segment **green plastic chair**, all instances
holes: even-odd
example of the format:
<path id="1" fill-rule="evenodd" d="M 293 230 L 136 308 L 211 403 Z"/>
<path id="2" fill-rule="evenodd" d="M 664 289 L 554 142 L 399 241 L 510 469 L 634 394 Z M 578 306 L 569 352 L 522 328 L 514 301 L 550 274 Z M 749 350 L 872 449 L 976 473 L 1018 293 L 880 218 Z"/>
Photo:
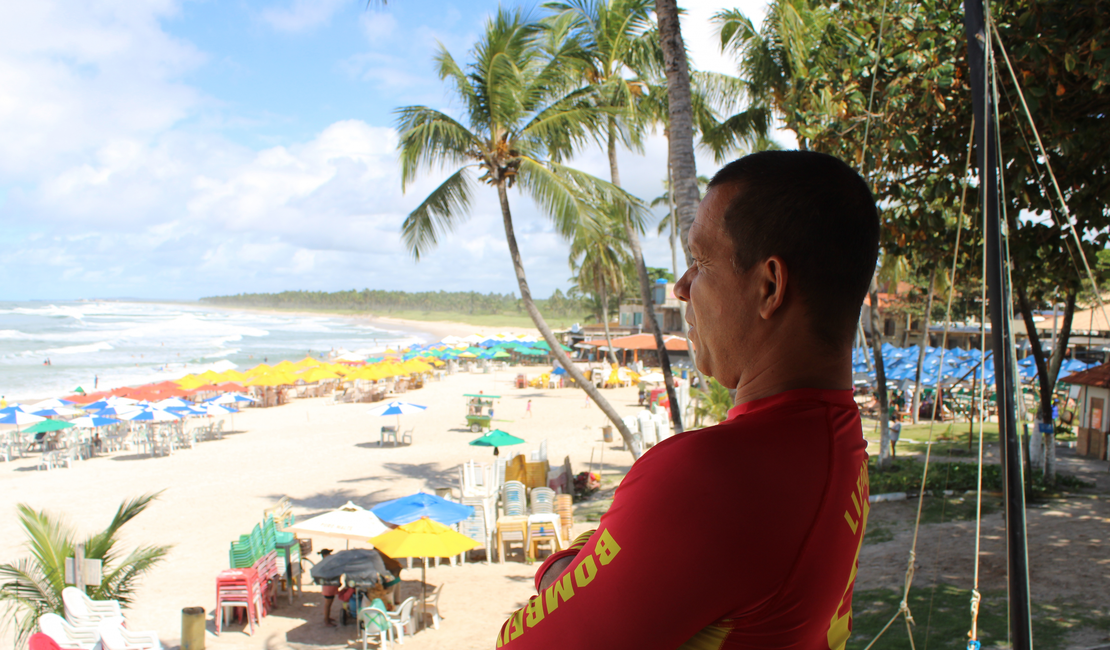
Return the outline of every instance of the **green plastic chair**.
<path id="1" fill-rule="evenodd" d="M 368 640 L 376 634 L 379 648 L 388 648 L 392 635 L 393 626 L 386 612 L 384 603 L 379 599 L 374 599 L 370 605 L 359 610 L 357 620 L 361 628 L 362 650 L 366 650 Z"/>

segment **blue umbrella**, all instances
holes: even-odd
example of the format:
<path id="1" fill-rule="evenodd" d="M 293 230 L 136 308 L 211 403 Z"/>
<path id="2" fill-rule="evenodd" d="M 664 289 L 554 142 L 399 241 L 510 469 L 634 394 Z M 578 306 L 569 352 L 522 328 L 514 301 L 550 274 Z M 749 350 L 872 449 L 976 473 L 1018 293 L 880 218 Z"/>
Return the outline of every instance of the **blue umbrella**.
<path id="1" fill-rule="evenodd" d="M 370 415 L 381 416 L 388 416 L 392 415 L 397 416 L 397 430 L 400 431 L 400 415 L 407 414 L 417 413 L 426 409 L 427 407 L 400 401 L 392 401 L 380 406 L 367 411 Z"/>
<path id="2" fill-rule="evenodd" d="M 373 513 L 381 519 L 395 525 L 399 525 L 416 521 L 423 517 L 427 517 L 442 524 L 450 526 L 469 517 L 473 512 L 473 507 L 448 501 L 440 497 L 421 492 L 416 494 L 385 502 L 371 509 Z"/>

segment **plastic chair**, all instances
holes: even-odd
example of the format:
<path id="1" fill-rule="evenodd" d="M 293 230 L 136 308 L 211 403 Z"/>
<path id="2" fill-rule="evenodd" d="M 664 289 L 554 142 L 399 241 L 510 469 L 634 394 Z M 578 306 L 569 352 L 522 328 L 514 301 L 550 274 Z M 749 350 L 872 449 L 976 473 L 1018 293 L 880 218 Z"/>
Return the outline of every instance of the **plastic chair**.
<path id="1" fill-rule="evenodd" d="M 387 613 L 387 616 L 393 626 L 395 634 L 395 638 L 399 644 L 403 644 L 406 631 L 411 635 L 415 634 L 415 622 L 412 616 L 412 610 L 416 601 L 416 597 L 410 597 L 404 601 L 399 605 L 394 613 Z"/>
<path id="2" fill-rule="evenodd" d="M 493 531 L 489 524 L 490 500 L 479 497 L 463 497 L 462 504 L 472 506 L 473 510 L 468 518 L 459 523 L 459 532 L 482 544 L 486 551 L 487 562 L 490 558 L 492 547 L 492 537 Z M 461 555 L 465 562 L 466 552 Z"/>
<path id="3" fill-rule="evenodd" d="M 531 514 L 550 514 L 555 512 L 555 493 L 553 489 L 542 487 L 537 487 L 532 489 L 531 494 Z"/>
<path id="4" fill-rule="evenodd" d="M 527 540 L 528 517 L 521 515 L 516 516 L 504 516 L 498 519 L 496 529 L 498 556 L 499 563 L 503 563 L 505 559 L 505 544 L 519 543 L 524 548 Z M 527 548 L 522 549 L 527 553 Z"/>
<path id="5" fill-rule="evenodd" d="M 413 445 L 413 437 L 412 435 L 415 430 L 415 426 L 403 432 L 401 436 L 400 444 L 407 445 Z"/>
<path id="6" fill-rule="evenodd" d="M 423 612 L 425 616 L 430 615 L 432 620 L 432 627 L 439 630 L 439 623 L 443 618 L 438 607 L 438 602 L 445 583 L 441 583 L 434 591 L 428 594 L 426 602 L 424 606 Z"/>
<path id="7" fill-rule="evenodd" d="M 40 632 L 34 634 L 29 638 L 28 643 L 29 650 L 63 650 L 59 644 L 52 638 L 46 634 Z"/>
<path id="8" fill-rule="evenodd" d="M 70 624 L 79 627 L 97 627 L 102 620 L 109 619 L 123 619 L 122 609 L 119 601 L 113 600 L 96 601 L 88 597 L 84 591 L 75 587 L 65 587 L 62 593 L 65 617 Z"/>
<path id="9" fill-rule="evenodd" d="M 506 481 L 502 489 L 502 499 L 504 514 L 506 516 L 520 516 L 526 514 L 525 505 L 526 489 L 524 484 L 518 481 Z"/>
<path id="10" fill-rule="evenodd" d="M 388 648 L 392 637 L 393 625 L 388 614 L 384 609 L 371 605 L 358 611 L 357 621 L 361 627 L 362 649 L 366 650 L 368 641 L 372 635 L 378 635 L 378 644 L 380 648 Z M 381 603 L 379 599 L 375 599 L 374 603 Z"/>
<path id="11" fill-rule="evenodd" d="M 234 569 L 222 571 L 217 577 L 217 596 L 215 622 L 217 636 L 221 631 L 227 608 L 245 608 L 250 634 L 253 635 L 255 625 L 260 619 L 262 610 L 261 591 L 257 571 L 250 568 L 244 569 Z"/>
<path id="12" fill-rule="evenodd" d="M 556 496 L 556 511 L 560 516 L 560 522 L 562 529 L 564 540 L 572 540 L 571 531 L 573 524 L 573 497 L 569 494 L 560 494 Z"/>
<path id="13" fill-rule="evenodd" d="M 99 644 L 100 636 L 96 627 L 79 627 L 71 625 L 62 617 L 53 613 L 47 613 L 39 617 L 38 622 L 39 630 L 51 638 L 60 646 L 64 648 L 75 648 L 83 650 L 91 650 Z"/>
<path id="14" fill-rule="evenodd" d="M 103 650 L 162 650 L 163 647 L 156 632 L 133 632 L 126 629 L 119 620 L 106 619 L 101 622 L 98 629 Z"/>

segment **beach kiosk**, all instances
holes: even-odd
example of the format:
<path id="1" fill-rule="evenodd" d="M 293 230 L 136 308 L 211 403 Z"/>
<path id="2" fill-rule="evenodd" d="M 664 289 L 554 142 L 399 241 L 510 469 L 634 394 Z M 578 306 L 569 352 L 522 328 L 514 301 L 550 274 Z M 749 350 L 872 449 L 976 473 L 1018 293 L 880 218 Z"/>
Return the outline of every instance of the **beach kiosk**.
<path id="1" fill-rule="evenodd" d="M 467 424 L 472 432 L 481 432 L 482 430 L 491 428 L 491 424 L 493 407 L 493 400 L 501 398 L 497 395 L 475 394 L 463 394 L 467 399 L 467 412 L 466 416 Z"/>

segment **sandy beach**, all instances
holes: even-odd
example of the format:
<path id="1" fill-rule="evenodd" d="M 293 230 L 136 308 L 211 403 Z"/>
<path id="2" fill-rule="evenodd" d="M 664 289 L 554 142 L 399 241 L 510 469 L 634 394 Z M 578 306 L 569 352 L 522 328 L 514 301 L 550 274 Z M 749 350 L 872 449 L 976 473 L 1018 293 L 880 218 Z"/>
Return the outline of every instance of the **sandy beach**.
<path id="1" fill-rule="evenodd" d="M 415 427 L 414 445 L 378 448 L 379 427 L 394 420 L 366 415 L 371 404 L 329 404 L 327 398 L 303 399 L 270 409 L 247 409 L 234 417 L 234 432 L 167 457 L 150 458 L 129 450 L 76 463 L 72 468 L 47 472 L 35 469 L 37 458 L 16 459 L 0 466 L 0 557 L 9 562 L 24 555 L 15 504 L 21 503 L 62 515 L 82 534 L 103 529 L 122 500 L 147 492 L 164 491 L 160 499 L 124 529 L 125 544 L 173 544 L 169 557 L 141 581 L 136 605 L 128 614 L 128 625 L 133 630 L 156 630 L 168 649 L 180 644 L 181 608 L 201 605 L 209 612 L 208 630 L 212 629 L 216 574 L 228 566 L 228 544 L 261 520 L 263 510 L 287 494 L 300 521 L 353 501 L 365 507 L 422 490 L 458 485 L 457 467 L 466 460 L 490 461 L 491 450 L 466 444 L 477 435 L 465 428 L 465 392 L 500 395 L 494 425 L 528 441 L 519 447 L 502 449 L 502 454 L 534 451 L 546 438 L 549 457 L 555 464 L 568 455 L 576 472 L 599 466 L 612 473 L 628 471 L 632 455 L 602 441 L 603 414 L 576 389 L 514 389 L 511 382 L 519 371 L 535 376 L 549 368 L 539 366 L 482 374 L 457 374 L 400 397 L 430 407 L 421 414 L 402 417 L 403 428 Z M 439 630 L 427 630 L 406 641 L 405 648 L 489 648 L 503 620 L 533 593 L 531 580 L 535 566 L 517 562 L 430 567 L 426 582 L 446 585 L 440 602 L 445 618 Z M 208 648 L 343 648 L 355 643 L 354 626 L 327 628 L 322 624 L 320 588 L 308 585 L 292 605 L 283 599 L 253 637 L 234 624 L 219 637 L 208 634 Z M 605 394 L 623 415 L 638 411 L 636 388 L 605 390 Z M 344 549 L 346 541 L 316 537 L 313 548 Z M 419 581 L 419 568 L 402 572 L 405 581 Z M 525 418 L 527 400 L 533 401 L 532 418 Z M 455 333 L 481 328 L 456 325 Z M 9 637 L 0 639 L 0 646 L 11 647 Z M 576 530 L 589 527 L 578 521 Z"/>

